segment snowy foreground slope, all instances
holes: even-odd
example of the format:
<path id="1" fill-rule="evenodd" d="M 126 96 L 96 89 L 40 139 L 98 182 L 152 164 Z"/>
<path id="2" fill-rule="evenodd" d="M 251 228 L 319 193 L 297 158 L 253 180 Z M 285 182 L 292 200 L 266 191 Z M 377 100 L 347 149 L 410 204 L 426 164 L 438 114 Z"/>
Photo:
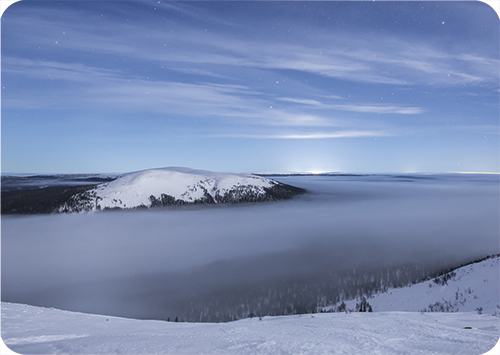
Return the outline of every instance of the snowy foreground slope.
<path id="1" fill-rule="evenodd" d="M 416 284 L 407 287 L 390 289 L 386 292 L 377 294 L 367 300 L 375 311 L 422 311 L 429 312 L 433 311 L 460 312 L 478 312 L 489 315 L 500 315 L 500 256 L 494 256 L 483 261 L 467 265 L 434 279 Z M 345 301 L 347 309 L 355 309 L 355 305 L 359 300 Z"/>
<path id="2" fill-rule="evenodd" d="M 302 192 L 302 189 L 295 188 L 264 177 L 248 174 L 240 174 L 218 173 L 202 170 L 196 170 L 188 168 L 171 167 L 167 168 L 153 169 L 124 174 L 113 181 L 101 184 L 95 188 L 74 196 L 58 210 L 62 212 L 87 211 L 116 208 L 126 209 L 142 207 L 151 207 L 186 204 L 252 202 L 271 201 L 289 198 L 298 193 Z"/>
<path id="3" fill-rule="evenodd" d="M 373 305 L 374 313 L 340 312 L 245 319 L 227 323 L 180 323 L 160 321 L 138 320 L 80 313 L 2 302 L 2 339 L 9 348 L 20 353 L 107 354 L 114 353 L 137 354 L 155 353 L 176 354 L 414 354 L 483 354 L 493 348 L 500 338 L 499 279 L 500 258 L 495 256 L 485 260 L 462 267 L 433 280 L 402 288 L 392 289 L 367 300 Z M 448 312 L 430 312 L 429 306 L 436 303 L 449 304 Z M 346 302 L 348 308 L 354 308 L 356 300 Z M 489 354 L 500 354 L 499 345 Z M 482 315 L 477 311 L 480 306 Z M 426 312 L 419 311 L 427 308 Z"/>
<path id="4" fill-rule="evenodd" d="M 16 304 L 2 303 L 2 339 L 11 350 L 25 354 L 163 354 L 331 354 L 483 354 L 494 347 L 499 337 L 500 325 L 497 317 L 472 313 L 427 313 L 409 312 L 333 313 L 246 319 L 228 323 L 179 323 L 159 321 L 137 320 L 86 314 Z"/>

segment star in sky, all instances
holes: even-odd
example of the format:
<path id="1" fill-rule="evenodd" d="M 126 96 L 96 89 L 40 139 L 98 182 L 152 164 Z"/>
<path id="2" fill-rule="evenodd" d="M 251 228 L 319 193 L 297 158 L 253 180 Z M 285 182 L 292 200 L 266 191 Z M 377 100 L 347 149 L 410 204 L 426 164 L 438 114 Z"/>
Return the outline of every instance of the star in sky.
<path id="1" fill-rule="evenodd" d="M 499 171 L 499 20 L 494 10 L 481 2 L 243 2 L 75 1 L 67 2 L 38 1 L 14 3 L 2 16 L 2 172 L 119 172 L 166 166 L 183 166 L 222 171 L 312 171 L 387 172 Z"/>

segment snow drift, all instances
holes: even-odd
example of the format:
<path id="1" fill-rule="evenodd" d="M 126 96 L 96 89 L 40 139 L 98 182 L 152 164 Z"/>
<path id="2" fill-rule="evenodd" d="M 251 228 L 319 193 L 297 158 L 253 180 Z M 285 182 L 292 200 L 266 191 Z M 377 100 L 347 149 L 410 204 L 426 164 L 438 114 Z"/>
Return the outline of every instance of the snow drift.
<path id="1" fill-rule="evenodd" d="M 341 313 L 278 317 L 267 317 L 248 319 L 227 323 L 182 323 L 148 320 L 139 320 L 71 312 L 19 304 L 2 303 L 2 339 L 11 350 L 26 354 L 222 354 L 374 354 L 396 355 L 403 354 L 454 354 L 481 354 L 491 349 L 498 340 L 499 323 L 496 317 L 474 313 L 427 313 L 409 312 Z"/>
<path id="2" fill-rule="evenodd" d="M 273 201 L 287 199 L 305 190 L 280 183 L 270 179 L 250 174 L 237 174 L 221 173 L 177 167 L 153 169 L 125 174 L 111 182 L 101 184 L 90 190 L 75 195 L 59 208 L 59 212 L 75 212 L 120 208 L 118 209 L 146 208 L 162 206 L 194 204 L 208 204 Z"/>

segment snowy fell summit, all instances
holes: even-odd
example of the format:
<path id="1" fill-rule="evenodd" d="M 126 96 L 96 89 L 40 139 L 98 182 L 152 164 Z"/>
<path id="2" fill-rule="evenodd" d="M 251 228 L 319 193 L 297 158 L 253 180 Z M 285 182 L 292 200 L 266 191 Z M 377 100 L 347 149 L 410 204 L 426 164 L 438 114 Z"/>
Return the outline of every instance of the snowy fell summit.
<path id="1" fill-rule="evenodd" d="M 146 170 L 124 174 L 113 181 L 97 185 L 96 187 L 74 195 L 59 208 L 58 212 L 77 212 L 119 208 L 120 209 L 146 208 L 164 206 L 192 204 L 210 204 L 273 201 L 287 199 L 297 194 L 304 192 L 304 190 L 263 177 L 250 174 L 241 174 L 219 173 L 208 171 L 177 167 L 162 168 Z"/>

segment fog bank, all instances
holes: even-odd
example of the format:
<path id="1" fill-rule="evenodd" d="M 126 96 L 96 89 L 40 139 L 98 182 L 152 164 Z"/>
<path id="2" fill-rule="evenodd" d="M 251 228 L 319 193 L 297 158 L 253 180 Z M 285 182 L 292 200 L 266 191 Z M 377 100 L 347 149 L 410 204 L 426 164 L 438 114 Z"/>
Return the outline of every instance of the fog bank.
<path id="1" fill-rule="evenodd" d="M 180 299 L 195 298 L 206 293 L 252 285 L 260 285 L 276 280 L 304 278 L 328 270 L 351 270 L 367 264 L 373 267 L 394 263 L 431 264 L 437 262 L 453 265 L 500 252 L 499 241 L 499 191 L 498 176 L 435 175 L 394 177 L 395 176 L 312 177 L 281 177 L 276 180 L 307 189 L 308 193 L 285 202 L 127 211 L 39 216 L 2 216 L 2 300 L 90 312 L 150 318 L 162 318 L 169 307 Z"/>

